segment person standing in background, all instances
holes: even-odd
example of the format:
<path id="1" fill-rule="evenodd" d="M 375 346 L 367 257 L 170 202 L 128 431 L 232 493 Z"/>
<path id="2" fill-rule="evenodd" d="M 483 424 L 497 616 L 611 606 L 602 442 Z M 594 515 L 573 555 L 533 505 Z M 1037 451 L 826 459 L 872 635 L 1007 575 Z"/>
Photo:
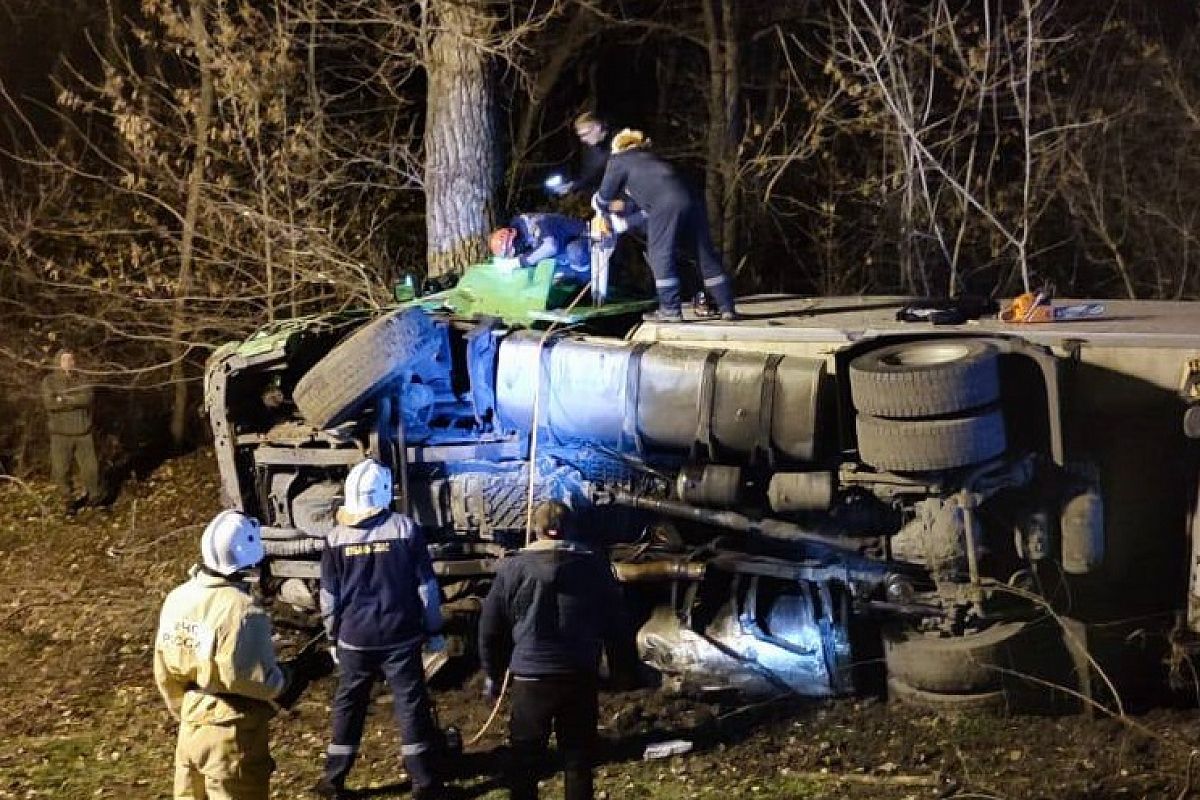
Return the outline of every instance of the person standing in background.
<path id="1" fill-rule="evenodd" d="M 584 147 L 579 159 L 580 169 L 579 176 L 573 180 L 559 183 L 550 188 L 553 194 L 562 197 L 571 195 L 588 198 L 598 189 L 606 168 L 610 154 L 611 142 L 611 134 L 607 125 L 599 116 L 591 112 L 583 112 L 577 116 L 574 122 L 574 132 Z"/>
<path id="2" fill-rule="evenodd" d="M 59 490 L 65 515 L 71 516 L 83 505 L 102 505 L 104 496 L 92 430 L 93 422 L 94 389 L 90 383 L 77 372 L 75 354 L 65 349 L 56 354 L 54 370 L 44 378 L 41 384 L 42 403 L 47 415 L 52 477 Z M 72 461 L 77 466 L 79 480 L 86 493 L 79 501 L 75 499 L 71 476 Z"/>

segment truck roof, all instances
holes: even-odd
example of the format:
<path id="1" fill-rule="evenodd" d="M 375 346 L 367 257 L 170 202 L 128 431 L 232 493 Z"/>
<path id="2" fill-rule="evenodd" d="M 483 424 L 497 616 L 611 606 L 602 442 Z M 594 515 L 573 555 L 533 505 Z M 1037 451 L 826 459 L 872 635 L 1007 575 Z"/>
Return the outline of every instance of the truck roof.
<path id="1" fill-rule="evenodd" d="M 802 297 L 791 295 L 757 295 L 738 298 L 739 321 L 691 320 L 691 324 L 642 323 L 629 337 L 637 340 L 676 341 L 757 341 L 846 343 L 882 336 L 936 334 L 943 335 L 1017 334 L 1026 340 L 1051 346 L 1074 342 L 1121 347 L 1171 347 L 1200 348 L 1200 303 L 1183 301 L 1115 300 L 1090 301 L 1063 299 L 1054 301 L 1056 306 L 1090 302 L 1103 304 L 1104 315 L 1091 319 L 1032 324 L 1004 323 L 993 315 L 954 326 L 898 321 L 897 312 L 918 299 L 892 296 Z"/>

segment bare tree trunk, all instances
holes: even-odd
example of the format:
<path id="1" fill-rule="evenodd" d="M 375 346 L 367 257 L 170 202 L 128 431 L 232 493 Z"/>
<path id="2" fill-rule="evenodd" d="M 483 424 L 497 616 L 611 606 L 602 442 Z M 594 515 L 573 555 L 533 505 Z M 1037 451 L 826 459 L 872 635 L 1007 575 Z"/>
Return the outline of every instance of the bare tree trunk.
<path id="1" fill-rule="evenodd" d="M 200 73 L 200 98 L 195 120 L 193 161 L 188 181 L 187 196 L 180 245 L 180 260 L 171 330 L 172 349 L 171 380 L 174 390 L 170 432 L 173 444 L 178 448 L 184 443 L 186 432 L 188 393 L 185 371 L 185 360 L 189 349 L 184 340 L 186 326 L 184 317 L 186 298 L 190 293 L 192 281 L 192 256 L 200 198 L 214 90 L 212 77 L 208 67 L 208 44 L 204 21 L 205 9 L 204 0 L 192 0 L 190 21 L 192 38 L 196 47 L 198 69 Z"/>
<path id="2" fill-rule="evenodd" d="M 739 65 L 740 47 L 737 37 L 735 0 L 704 0 L 704 16 L 708 46 L 710 82 L 708 100 L 709 119 L 706 174 L 706 200 L 710 222 L 716 242 L 727 268 L 733 269 L 736 257 L 738 236 L 736 190 L 738 166 L 738 144 L 740 140 L 738 105 L 740 73 Z"/>
<path id="3" fill-rule="evenodd" d="M 317 0 L 306 0 L 305 16 L 309 29 L 306 45 L 306 62 L 307 70 L 306 87 L 312 116 L 312 137 L 314 149 L 320 151 L 325 145 L 325 126 L 324 99 L 317 84 L 317 38 L 319 13 Z M 289 263 L 290 269 L 289 284 L 290 317 L 298 317 L 297 277 L 299 273 L 295 247 L 290 247 L 289 252 Z M 295 230 L 294 210 L 295 203 L 289 202 L 289 228 Z M 293 185 L 289 180 L 288 187 Z M 289 187 L 289 200 L 291 196 Z"/>
<path id="4" fill-rule="evenodd" d="M 487 233 L 494 223 L 497 170 L 496 136 L 488 61 L 484 44 L 494 24 L 481 0 L 430 0 L 426 25 L 432 28 L 427 38 L 425 62 L 428 76 L 428 92 L 425 137 L 425 177 L 428 273 L 431 277 L 457 272 L 485 257 Z"/>

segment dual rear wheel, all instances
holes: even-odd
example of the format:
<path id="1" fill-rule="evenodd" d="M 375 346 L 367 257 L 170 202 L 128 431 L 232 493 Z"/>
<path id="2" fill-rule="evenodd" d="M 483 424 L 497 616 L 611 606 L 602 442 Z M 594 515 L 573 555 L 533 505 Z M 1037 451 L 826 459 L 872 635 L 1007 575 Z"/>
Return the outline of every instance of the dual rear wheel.
<path id="1" fill-rule="evenodd" d="M 861 460 L 875 469 L 894 472 L 935 472 L 971 466 L 1002 455 L 1006 447 L 1004 420 L 1000 408 L 999 356 L 995 346 L 982 340 L 949 338 L 906 342 L 878 348 L 856 357 L 849 365 L 851 397 L 855 408 L 858 449 Z M 1025 637 L 1026 623 L 1004 622 L 975 633 L 945 637 L 904 628 L 886 631 L 883 643 L 890 697 L 901 702 L 942 711 L 1001 710 L 1006 706 L 1005 676 L 1013 671 L 1013 647 Z"/>
<path id="2" fill-rule="evenodd" d="M 849 365 L 851 395 L 855 410 L 859 453 L 863 462 L 879 470 L 902 472 L 924 472 L 954 469 L 980 463 L 1002 454 L 1006 446 L 1004 420 L 999 408 L 1000 388 L 997 348 L 984 341 L 969 339 L 940 339 L 900 343 L 873 350 L 855 358 Z"/>

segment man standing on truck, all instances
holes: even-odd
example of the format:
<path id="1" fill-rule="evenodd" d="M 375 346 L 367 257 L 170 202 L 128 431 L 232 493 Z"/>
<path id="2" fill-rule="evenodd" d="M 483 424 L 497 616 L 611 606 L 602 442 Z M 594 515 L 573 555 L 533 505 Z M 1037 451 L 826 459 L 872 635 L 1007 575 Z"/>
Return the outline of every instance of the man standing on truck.
<path id="1" fill-rule="evenodd" d="M 673 167 L 650 151 L 650 140 L 640 131 L 626 129 L 613 136 L 612 153 L 594 203 L 601 213 L 626 213 L 625 205 L 631 201 L 647 214 L 647 231 L 650 263 L 659 300 L 659 309 L 646 315 L 648 322 L 682 322 L 679 272 L 677 263 L 678 247 L 681 242 L 696 253 L 703 279 L 704 288 L 716 302 L 722 320 L 731 321 L 737 319 L 731 282 L 713 245 L 703 205 L 688 189 Z"/>
<path id="2" fill-rule="evenodd" d="M 47 416 L 47 425 L 50 438 L 50 456 L 52 477 L 59 490 L 65 515 L 72 516 L 81 505 L 100 505 L 104 499 L 92 430 L 94 389 L 76 370 L 76 359 L 71 351 L 65 349 L 56 353 L 54 370 L 45 376 L 41 384 L 41 397 Z M 74 499 L 71 477 L 71 461 L 77 465 L 79 478 L 86 493 L 79 502 Z"/>
<path id="3" fill-rule="evenodd" d="M 337 526 L 328 534 L 321 562 L 320 601 L 327 634 L 334 647 L 341 674 L 333 702 L 332 737 L 323 774 L 315 791 L 324 798 L 346 798 L 345 781 L 358 753 L 374 680 L 381 674 L 392 690 L 394 714 L 403 739 L 401 751 L 416 800 L 440 797 L 444 789 L 435 771 L 434 758 L 439 737 L 424 676 L 422 648 L 427 639 L 431 652 L 443 649 L 440 591 L 421 529 L 409 517 L 392 512 L 393 483 L 390 469 L 369 458 L 352 468 L 344 483 L 344 504 L 337 512 Z"/>
<path id="4" fill-rule="evenodd" d="M 624 629 L 619 587 L 607 558 L 578 542 L 567 505 L 557 502 L 543 502 L 534 510 L 532 524 L 537 541 L 501 562 L 482 610 L 479 631 L 480 658 L 486 675 L 485 694 L 493 699 L 506 671 L 510 671 L 513 689 L 510 728 L 512 755 L 508 778 L 511 800 L 537 800 L 539 771 L 544 764 L 552 727 L 564 760 L 565 800 L 590 800 L 593 796 L 592 752 L 597 733 L 598 707 L 598 672 L 602 646 L 608 641 L 614 653 L 622 646 Z"/>
<path id="5" fill-rule="evenodd" d="M 244 572 L 260 562 L 264 553 L 258 523 L 237 511 L 225 510 L 208 524 L 201 538 L 202 563 L 193 569 L 189 580 L 172 591 L 163 604 L 155 642 L 153 667 L 155 682 L 172 716 L 180 722 L 176 753 L 173 797 L 177 800 L 267 800 L 274 763 L 269 754 L 268 722 L 276 713 L 275 701 L 288 684 L 285 670 L 276 660 L 269 617 L 252 595 Z"/>
<path id="6" fill-rule="evenodd" d="M 558 196 L 577 195 L 585 198 L 589 197 L 597 190 L 604 173 L 610 153 L 611 135 L 609 128 L 603 119 L 593 112 L 586 111 L 579 114 L 574 121 L 575 134 L 585 147 L 580 157 L 580 172 L 578 177 L 573 180 L 546 184 L 549 191 Z"/>

